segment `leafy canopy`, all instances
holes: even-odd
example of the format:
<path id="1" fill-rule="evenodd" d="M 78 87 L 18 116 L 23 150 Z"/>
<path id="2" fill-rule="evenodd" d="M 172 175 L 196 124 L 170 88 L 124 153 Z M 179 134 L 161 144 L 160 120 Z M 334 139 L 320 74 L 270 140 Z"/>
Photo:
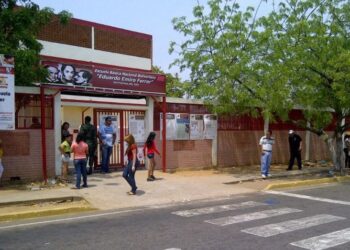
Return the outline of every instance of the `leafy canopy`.
<path id="1" fill-rule="evenodd" d="M 53 9 L 49 8 L 40 9 L 38 5 L 29 0 L 0 0 L 0 54 L 10 54 L 15 56 L 15 72 L 16 76 L 15 81 L 15 85 L 29 85 L 44 78 L 46 71 L 41 68 L 39 64 L 40 59 L 39 55 L 42 48 L 42 45 L 36 40 L 36 36 L 42 27 L 49 22 L 54 17 L 54 13 Z M 66 11 L 63 11 L 58 14 L 62 23 L 67 23 L 72 15 Z"/>

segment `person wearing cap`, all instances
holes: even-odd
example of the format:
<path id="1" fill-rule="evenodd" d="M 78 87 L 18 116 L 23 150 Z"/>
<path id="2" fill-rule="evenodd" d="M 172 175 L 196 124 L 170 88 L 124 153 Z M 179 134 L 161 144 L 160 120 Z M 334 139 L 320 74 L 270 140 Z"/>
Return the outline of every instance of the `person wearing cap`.
<path id="1" fill-rule="evenodd" d="M 272 146 L 274 143 L 274 138 L 271 136 L 273 131 L 269 130 L 265 132 L 265 136 L 261 137 L 259 144 L 260 144 L 262 148 L 261 159 L 261 174 L 263 179 L 264 179 L 271 176 L 269 172 L 272 156 Z"/>
<path id="2" fill-rule="evenodd" d="M 114 126 L 112 126 L 112 118 L 108 115 L 105 119 L 105 123 L 99 126 L 98 137 L 101 143 L 102 151 L 102 158 L 101 173 L 109 173 L 109 163 L 110 157 L 112 153 L 113 146 L 116 140 L 116 130 Z"/>
<path id="3" fill-rule="evenodd" d="M 298 169 L 301 170 L 302 168 L 301 154 L 302 146 L 302 141 L 301 137 L 297 134 L 296 134 L 294 130 L 289 130 L 289 139 L 290 155 L 290 159 L 288 167 L 286 170 L 290 172 L 293 168 L 295 158 L 297 159 Z"/>

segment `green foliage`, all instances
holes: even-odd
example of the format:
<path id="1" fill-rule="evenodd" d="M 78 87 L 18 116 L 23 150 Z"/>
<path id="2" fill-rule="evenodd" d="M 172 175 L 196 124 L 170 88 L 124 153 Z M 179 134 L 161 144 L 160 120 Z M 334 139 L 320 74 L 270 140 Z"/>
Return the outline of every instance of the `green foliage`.
<path id="1" fill-rule="evenodd" d="M 39 54 L 43 46 L 36 40 L 36 36 L 41 28 L 53 18 L 54 14 L 53 10 L 49 8 L 40 9 L 38 5 L 29 0 L 0 0 L 0 54 L 10 54 L 15 56 L 15 85 L 30 85 L 34 82 L 43 79 L 46 73 L 39 64 L 40 59 Z M 66 11 L 64 11 L 58 14 L 62 23 L 67 23 L 71 17 L 71 14 Z"/>
<path id="2" fill-rule="evenodd" d="M 188 21 L 186 17 L 173 18 L 173 28 L 183 34 L 186 39 L 183 43 L 171 43 L 169 53 L 178 53 L 178 58 L 171 64 L 179 66 L 181 70 L 189 69 L 191 73 L 191 95 L 205 100 L 213 106 L 214 110 L 219 113 L 247 113 L 256 114 L 260 108 L 264 116 L 272 121 L 277 117 L 287 121 L 289 111 L 294 108 L 303 108 L 305 120 L 294 122 L 315 132 L 319 133 L 329 125 L 333 118 L 329 111 L 334 112 L 337 125 L 335 134 L 342 133 L 347 127 L 341 125 L 341 120 L 350 115 L 350 33 L 350 2 L 345 0 L 283 0 L 276 6 L 274 1 L 262 1 L 256 8 L 250 7 L 242 11 L 235 0 L 209 0 L 206 6 L 198 5 L 194 7 L 192 20 Z M 267 15 L 259 17 L 259 7 L 265 2 L 269 6 L 273 6 Z"/>
<path id="3" fill-rule="evenodd" d="M 190 83 L 187 81 L 182 81 L 179 77 L 178 75 L 173 76 L 173 75 L 169 73 L 165 73 L 162 69 L 156 66 L 153 66 L 152 71 L 155 73 L 163 74 L 166 75 L 166 95 L 170 97 L 177 97 L 182 98 L 189 95 L 190 91 Z"/>

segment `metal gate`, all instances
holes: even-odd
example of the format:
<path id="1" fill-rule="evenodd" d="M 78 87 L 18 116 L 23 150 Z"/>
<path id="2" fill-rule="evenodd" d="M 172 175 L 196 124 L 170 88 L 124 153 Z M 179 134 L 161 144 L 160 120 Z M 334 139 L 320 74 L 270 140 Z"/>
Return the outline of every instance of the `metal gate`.
<path id="1" fill-rule="evenodd" d="M 125 110 L 114 110 L 98 109 L 94 109 L 94 122 L 97 126 L 97 130 L 99 130 L 100 122 L 104 122 L 103 117 L 108 116 L 112 116 L 112 124 L 116 126 L 117 132 L 117 139 L 115 144 L 114 144 L 110 160 L 110 169 L 118 169 L 124 165 L 124 136 L 129 134 L 129 116 L 132 114 L 138 115 L 139 114 L 145 114 L 145 111 Z M 97 156 L 95 164 L 96 168 L 100 168 L 102 160 L 102 154 L 100 145 L 100 141 L 98 139 Z"/>

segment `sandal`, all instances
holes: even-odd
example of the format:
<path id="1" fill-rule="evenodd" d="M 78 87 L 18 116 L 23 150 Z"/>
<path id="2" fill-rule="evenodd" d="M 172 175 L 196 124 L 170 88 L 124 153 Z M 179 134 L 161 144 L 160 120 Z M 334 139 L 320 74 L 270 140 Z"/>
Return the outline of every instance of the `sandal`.
<path id="1" fill-rule="evenodd" d="M 135 195 L 137 193 L 130 191 L 126 193 L 129 195 Z"/>

